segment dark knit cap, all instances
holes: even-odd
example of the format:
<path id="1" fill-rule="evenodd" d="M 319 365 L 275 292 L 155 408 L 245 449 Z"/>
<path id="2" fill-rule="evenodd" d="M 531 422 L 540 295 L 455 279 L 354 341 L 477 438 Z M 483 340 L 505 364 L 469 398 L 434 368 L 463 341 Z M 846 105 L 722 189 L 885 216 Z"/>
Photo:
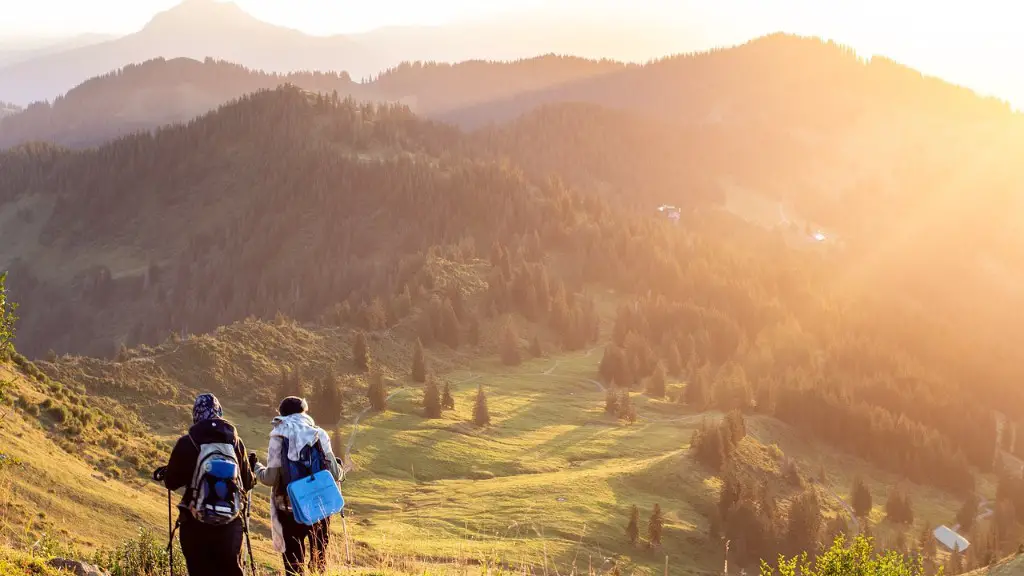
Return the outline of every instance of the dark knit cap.
<path id="1" fill-rule="evenodd" d="M 304 413 L 308 411 L 308 405 L 305 399 L 297 397 L 291 396 L 281 401 L 279 408 L 279 414 L 282 416 L 288 416 L 300 413 Z"/>

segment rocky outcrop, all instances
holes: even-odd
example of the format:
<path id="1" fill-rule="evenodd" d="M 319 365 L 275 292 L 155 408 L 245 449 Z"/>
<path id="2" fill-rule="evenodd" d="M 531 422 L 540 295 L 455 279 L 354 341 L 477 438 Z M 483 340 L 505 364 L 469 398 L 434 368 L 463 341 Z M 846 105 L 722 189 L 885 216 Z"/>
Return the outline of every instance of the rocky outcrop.
<path id="1" fill-rule="evenodd" d="M 59 558 L 55 558 L 48 561 L 49 565 L 54 568 L 64 570 L 72 573 L 76 576 L 109 576 L 109 574 L 96 567 L 84 562 Z"/>

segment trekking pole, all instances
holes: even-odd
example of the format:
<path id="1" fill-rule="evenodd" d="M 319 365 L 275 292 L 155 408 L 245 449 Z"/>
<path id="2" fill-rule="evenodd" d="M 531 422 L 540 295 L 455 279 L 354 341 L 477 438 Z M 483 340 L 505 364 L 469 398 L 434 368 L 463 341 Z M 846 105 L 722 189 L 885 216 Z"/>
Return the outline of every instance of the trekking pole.
<path id="1" fill-rule="evenodd" d="M 349 540 L 349 536 L 347 528 L 346 515 L 343 509 L 340 514 L 342 522 L 345 541 L 346 557 L 347 564 L 350 566 L 352 565 L 352 560 L 350 551 Z"/>
<path id="2" fill-rule="evenodd" d="M 168 548 L 167 546 L 170 576 L 174 576 L 174 552 L 173 543 L 175 529 L 172 519 L 173 514 L 172 499 L 172 492 L 169 488 L 167 491 L 168 513 Z M 155 470 L 153 474 L 153 479 L 158 482 L 162 482 L 166 476 L 167 467 L 160 467 Z"/>
<path id="3" fill-rule="evenodd" d="M 253 576 L 256 576 L 256 569 L 251 545 L 251 541 L 249 529 L 249 524 L 251 505 L 251 489 L 247 494 L 247 498 L 245 514 L 243 520 L 243 524 L 247 548 L 250 562 L 250 566 Z"/>

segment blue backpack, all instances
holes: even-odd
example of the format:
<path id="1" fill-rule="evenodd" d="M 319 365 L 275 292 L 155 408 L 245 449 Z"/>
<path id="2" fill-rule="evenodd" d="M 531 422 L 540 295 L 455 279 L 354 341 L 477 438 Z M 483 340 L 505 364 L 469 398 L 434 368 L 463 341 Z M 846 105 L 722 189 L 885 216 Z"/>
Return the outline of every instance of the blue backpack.
<path id="1" fill-rule="evenodd" d="M 342 511 L 344 507 L 344 499 L 329 469 L 326 455 L 319 440 L 313 444 L 303 447 L 298 462 L 288 459 L 288 438 L 282 438 L 283 464 L 282 468 L 283 480 L 292 509 L 293 516 L 298 523 L 310 526 Z"/>

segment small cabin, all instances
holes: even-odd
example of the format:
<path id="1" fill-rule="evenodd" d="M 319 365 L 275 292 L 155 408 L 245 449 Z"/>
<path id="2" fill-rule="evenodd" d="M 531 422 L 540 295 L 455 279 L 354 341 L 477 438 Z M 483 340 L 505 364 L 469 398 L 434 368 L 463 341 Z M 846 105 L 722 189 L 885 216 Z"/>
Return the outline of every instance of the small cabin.
<path id="1" fill-rule="evenodd" d="M 933 534 L 937 541 L 951 551 L 955 548 L 962 552 L 966 551 L 970 544 L 968 540 L 948 527 L 943 525 L 935 529 Z"/>

